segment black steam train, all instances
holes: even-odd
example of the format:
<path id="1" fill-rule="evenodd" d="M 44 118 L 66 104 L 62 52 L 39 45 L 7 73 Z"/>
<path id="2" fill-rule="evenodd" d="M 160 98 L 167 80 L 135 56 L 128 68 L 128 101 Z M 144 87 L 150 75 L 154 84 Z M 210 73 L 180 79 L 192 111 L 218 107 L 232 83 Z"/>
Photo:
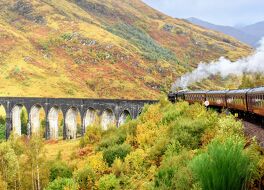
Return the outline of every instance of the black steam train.
<path id="1" fill-rule="evenodd" d="M 180 100 L 184 100 L 190 103 L 198 102 L 204 104 L 208 106 L 219 108 L 224 108 L 235 111 L 235 112 L 240 113 L 253 115 L 260 116 L 262 119 L 264 115 L 264 87 L 257 87 L 259 88 L 247 89 L 235 90 L 213 91 L 186 91 L 170 92 L 168 95 L 168 100 L 174 103 Z"/>

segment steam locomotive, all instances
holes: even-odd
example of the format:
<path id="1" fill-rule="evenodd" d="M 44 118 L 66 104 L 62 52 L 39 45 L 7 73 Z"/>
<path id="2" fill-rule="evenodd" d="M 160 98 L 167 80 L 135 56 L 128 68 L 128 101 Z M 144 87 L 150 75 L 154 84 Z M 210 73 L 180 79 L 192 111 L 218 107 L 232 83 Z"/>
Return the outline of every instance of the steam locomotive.
<path id="1" fill-rule="evenodd" d="M 168 100 L 174 103 L 180 100 L 184 100 L 190 103 L 198 102 L 207 105 L 205 106 L 210 106 L 218 108 L 224 108 L 240 113 L 254 115 L 261 117 L 264 116 L 264 87 L 258 87 L 256 88 L 248 89 L 234 90 L 212 91 L 186 91 L 170 92 L 168 95 Z"/>

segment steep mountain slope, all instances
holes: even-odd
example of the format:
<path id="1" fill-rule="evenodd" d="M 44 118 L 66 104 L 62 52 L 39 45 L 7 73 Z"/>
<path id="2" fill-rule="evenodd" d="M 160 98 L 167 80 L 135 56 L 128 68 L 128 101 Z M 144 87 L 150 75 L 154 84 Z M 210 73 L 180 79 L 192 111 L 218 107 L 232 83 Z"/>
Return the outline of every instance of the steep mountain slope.
<path id="1" fill-rule="evenodd" d="M 167 89 L 175 78 L 192 69 L 201 61 L 209 61 L 224 55 L 233 60 L 251 53 L 251 48 L 228 36 L 201 28 L 185 21 L 169 17 L 147 6 L 139 0 L 107 0 L 103 1 L 97 0 L 33 0 L 29 1 L 23 0 L 0 0 L 0 81 L 0 96 L 30 96 L 116 98 L 157 98 L 162 90 Z"/>
<path id="2" fill-rule="evenodd" d="M 192 18 L 188 18 L 187 20 L 192 23 L 203 27 L 209 29 L 213 30 L 218 31 L 231 36 L 243 42 L 252 46 L 252 47 L 256 47 L 258 40 L 259 42 L 259 37 L 256 36 L 256 35 L 249 33 L 246 29 L 244 30 L 237 29 L 233 27 L 229 26 L 217 25 L 207 22 L 197 18 L 191 17 Z"/>

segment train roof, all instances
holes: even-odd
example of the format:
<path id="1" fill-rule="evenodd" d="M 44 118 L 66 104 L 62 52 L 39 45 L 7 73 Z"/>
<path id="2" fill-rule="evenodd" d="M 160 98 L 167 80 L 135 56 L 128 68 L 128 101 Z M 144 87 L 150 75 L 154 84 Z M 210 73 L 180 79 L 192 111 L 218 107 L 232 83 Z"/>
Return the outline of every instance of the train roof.
<path id="1" fill-rule="evenodd" d="M 213 91 L 208 91 L 207 94 L 224 94 L 228 92 L 228 90 L 211 90 Z"/>
<path id="2" fill-rule="evenodd" d="M 175 92 L 178 94 L 183 94 L 189 91 L 187 90 L 182 90 Z"/>
<path id="3" fill-rule="evenodd" d="M 258 87 L 256 88 L 250 89 L 248 93 L 250 94 L 259 93 L 264 93 L 264 87 Z"/>
<path id="4" fill-rule="evenodd" d="M 187 94 L 205 94 L 209 91 L 186 91 L 188 92 L 184 92 Z"/>
<path id="5" fill-rule="evenodd" d="M 230 90 L 226 93 L 229 94 L 243 94 L 247 93 L 250 89 L 238 89 L 236 90 Z"/>

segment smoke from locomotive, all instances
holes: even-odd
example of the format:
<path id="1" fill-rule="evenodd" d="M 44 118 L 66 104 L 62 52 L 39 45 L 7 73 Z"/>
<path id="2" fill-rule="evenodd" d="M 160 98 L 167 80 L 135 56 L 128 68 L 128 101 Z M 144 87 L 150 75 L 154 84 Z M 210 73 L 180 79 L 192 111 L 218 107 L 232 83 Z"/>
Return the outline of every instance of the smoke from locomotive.
<path id="1" fill-rule="evenodd" d="M 255 53 L 247 57 L 240 59 L 235 62 L 231 62 L 231 61 L 223 57 L 219 58 L 220 59 L 216 61 L 212 61 L 212 62 L 208 64 L 204 63 L 200 63 L 197 68 L 191 72 L 184 75 L 175 82 L 172 86 L 172 90 L 174 91 L 179 88 L 185 89 L 186 88 L 191 84 L 196 82 L 200 82 L 200 81 L 209 77 L 209 76 L 219 74 L 224 78 L 231 74 L 236 75 L 241 75 L 244 73 L 260 73 L 264 72 L 264 37 L 260 42 L 260 46 L 256 49 Z"/>

